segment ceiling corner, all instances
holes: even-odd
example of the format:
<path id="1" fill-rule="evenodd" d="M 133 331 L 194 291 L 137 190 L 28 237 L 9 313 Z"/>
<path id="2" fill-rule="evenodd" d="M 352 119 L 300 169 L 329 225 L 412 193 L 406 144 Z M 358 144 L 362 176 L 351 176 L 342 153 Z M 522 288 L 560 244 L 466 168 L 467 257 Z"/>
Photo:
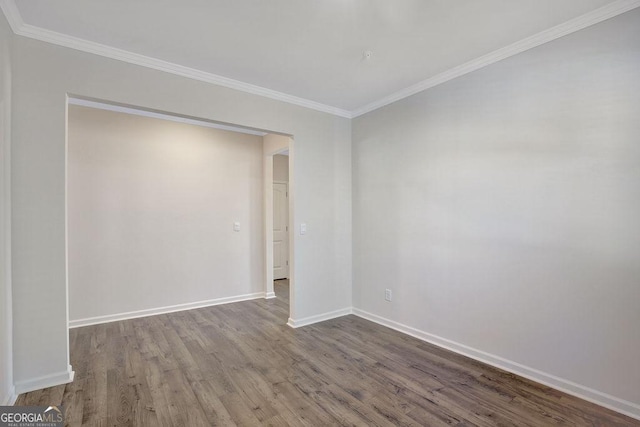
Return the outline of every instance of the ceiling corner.
<path id="1" fill-rule="evenodd" d="M 0 8 L 4 14 L 12 30 L 15 34 L 19 33 L 24 25 L 24 22 L 18 8 L 14 0 L 0 0 Z"/>
<path id="2" fill-rule="evenodd" d="M 360 116 L 456 78 L 536 47 L 604 21 L 634 9 L 640 7 L 640 0 L 616 0 L 616 1 L 570 20 L 521 40 L 460 65 L 452 68 L 423 81 L 353 110 L 351 113 L 353 118 Z"/>

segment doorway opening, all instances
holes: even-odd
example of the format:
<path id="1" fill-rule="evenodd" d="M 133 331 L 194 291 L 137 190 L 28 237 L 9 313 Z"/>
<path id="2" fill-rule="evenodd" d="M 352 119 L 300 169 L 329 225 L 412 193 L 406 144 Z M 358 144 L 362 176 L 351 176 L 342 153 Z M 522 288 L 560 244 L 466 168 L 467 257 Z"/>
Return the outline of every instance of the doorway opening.
<path id="1" fill-rule="evenodd" d="M 289 319 L 295 311 L 294 282 L 293 217 L 292 167 L 293 159 L 293 138 L 287 136 L 270 134 L 263 138 L 264 142 L 265 222 L 265 247 L 266 261 L 265 265 L 266 293 L 266 298 L 276 298 L 289 305 Z"/>
<path id="2" fill-rule="evenodd" d="M 273 267 L 274 275 L 274 291 L 277 297 L 284 298 L 288 301 L 289 279 L 289 239 L 288 206 L 288 163 L 289 159 L 288 155 L 288 151 L 273 156 L 273 205 L 274 209 L 273 220 L 273 243 L 274 263 Z"/>
<path id="3" fill-rule="evenodd" d="M 274 281 L 289 279 L 289 264 L 288 237 L 289 231 L 288 216 L 288 151 L 273 156 L 273 221 Z"/>

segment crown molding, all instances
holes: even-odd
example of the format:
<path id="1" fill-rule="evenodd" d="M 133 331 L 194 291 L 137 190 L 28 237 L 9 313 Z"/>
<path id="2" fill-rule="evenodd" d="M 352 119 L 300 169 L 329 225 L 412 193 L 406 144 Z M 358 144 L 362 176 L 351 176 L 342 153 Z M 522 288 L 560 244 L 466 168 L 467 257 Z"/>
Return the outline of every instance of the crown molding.
<path id="1" fill-rule="evenodd" d="M 450 69 L 390 95 L 361 107 L 351 112 L 353 118 L 357 117 L 451 80 L 541 45 L 601 22 L 636 8 L 640 6 L 640 0 L 617 0 L 607 5 L 534 35 Z"/>
<path id="2" fill-rule="evenodd" d="M 618 0 L 561 24 L 455 67 L 380 99 L 350 111 L 309 100 L 273 90 L 169 62 L 93 42 L 26 24 L 22 19 L 14 0 L 0 0 L 0 6 L 15 34 L 101 56 L 233 89 L 308 108 L 346 118 L 354 118 L 390 104 L 497 62 L 593 25 L 634 9 L 640 6 L 640 0 Z"/>
<path id="3" fill-rule="evenodd" d="M 0 7 L 4 13 L 13 31 L 17 35 L 34 39 L 101 56 L 197 80 L 296 105 L 346 118 L 351 118 L 351 113 L 346 110 L 291 95 L 281 92 L 210 73 L 173 63 L 101 44 L 27 24 L 23 20 L 14 0 L 1 0 Z"/>
<path id="4" fill-rule="evenodd" d="M 250 135 L 263 136 L 267 135 L 266 132 L 248 128 L 224 124 L 165 113 L 155 111 L 151 111 L 114 104 L 90 100 L 69 95 L 68 100 L 68 104 L 115 112 L 128 114 L 170 121 L 210 128 L 213 128 L 221 130 L 237 132 Z"/>

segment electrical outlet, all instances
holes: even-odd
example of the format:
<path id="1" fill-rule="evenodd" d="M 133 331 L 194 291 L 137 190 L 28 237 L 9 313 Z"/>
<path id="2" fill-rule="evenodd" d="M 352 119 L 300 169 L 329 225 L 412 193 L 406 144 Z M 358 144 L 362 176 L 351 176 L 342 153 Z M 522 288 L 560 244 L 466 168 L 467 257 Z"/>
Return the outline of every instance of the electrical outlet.
<path id="1" fill-rule="evenodd" d="M 385 292 L 385 300 L 388 301 L 392 301 L 392 291 L 390 289 L 386 289 Z"/>

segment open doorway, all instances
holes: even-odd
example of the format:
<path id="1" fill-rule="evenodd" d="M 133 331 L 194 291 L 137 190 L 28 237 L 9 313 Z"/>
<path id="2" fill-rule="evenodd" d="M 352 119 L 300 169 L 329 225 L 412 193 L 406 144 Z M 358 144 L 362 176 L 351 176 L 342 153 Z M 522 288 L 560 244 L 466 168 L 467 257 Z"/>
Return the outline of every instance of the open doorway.
<path id="1" fill-rule="evenodd" d="M 288 203 L 288 151 L 273 156 L 273 239 L 274 263 L 273 268 L 275 281 L 289 279 L 289 252 L 288 248 L 289 244 Z"/>
<path id="2" fill-rule="evenodd" d="M 289 289 L 289 246 L 288 197 L 289 159 L 288 150 L 279 154 L 273 155 L 273 257 L 274 291 L 277 297 L 288 299 Z"/>
<path id="3" fill-rule="evenodd" d="M 270 134 L 263 138 L 264 142 L 265 222 L 265 248 L 266 260 L 265 264 L 266 292 L 267 298 L 278 298 L 280 302 L 289 304 L 289 313 L 294 313 L 294 290 L 293 235 L 292 184 L 291 175 L 293 155 L 293 139 L 288 136 Z"/>

